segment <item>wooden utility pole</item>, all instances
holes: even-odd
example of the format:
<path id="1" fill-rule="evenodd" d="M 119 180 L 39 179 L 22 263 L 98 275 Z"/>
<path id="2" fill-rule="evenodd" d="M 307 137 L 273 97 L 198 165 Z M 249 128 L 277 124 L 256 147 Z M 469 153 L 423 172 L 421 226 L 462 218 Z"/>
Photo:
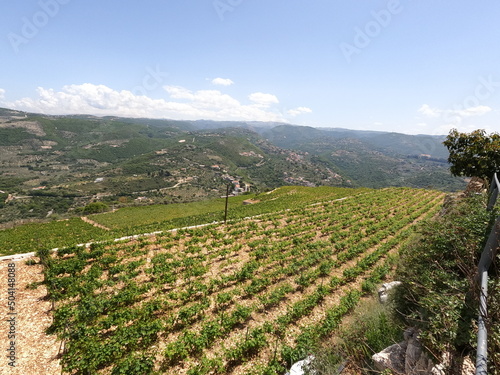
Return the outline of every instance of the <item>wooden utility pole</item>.
<path id="1" fill-rule="evenodd" d="M 230 188 L 231 184 L 227 184 L 226 199 L 225 203 L 225 207 L 224 224 L 225 224 L 227 219 L 228 205 L 228 201 Z"/>

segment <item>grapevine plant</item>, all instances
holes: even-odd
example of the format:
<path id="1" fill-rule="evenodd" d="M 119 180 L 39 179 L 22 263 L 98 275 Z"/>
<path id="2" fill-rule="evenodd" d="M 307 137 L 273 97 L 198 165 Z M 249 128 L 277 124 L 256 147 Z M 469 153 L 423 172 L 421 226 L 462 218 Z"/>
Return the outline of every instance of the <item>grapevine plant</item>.
<path id="1" fill-rule="evenodd" d="M 48 331 L 62 340 L 61 359 L 63 371 L 70 374 L 199 374 L 243 372 L 251 374 L 279 374 L 293 361 L 304 358 L 319 339 L 329 336 L 357 303 L 362 295 L 383 279 L 392 266 L 394 254 L 409 235 L 416 221 L 435 214 L 442 200 L 441 192 L 403 188 L 368 190 L 346 199 L 302 200 L 257 216 L 235 220 L 225 225 L 214 224 L 199 228 L 159 233 L 148 238 L 94 244 L 88 247 L 68 247 L 56 253 L 41 251 L 49 297 L 54 301 L 53 322 Z"/>

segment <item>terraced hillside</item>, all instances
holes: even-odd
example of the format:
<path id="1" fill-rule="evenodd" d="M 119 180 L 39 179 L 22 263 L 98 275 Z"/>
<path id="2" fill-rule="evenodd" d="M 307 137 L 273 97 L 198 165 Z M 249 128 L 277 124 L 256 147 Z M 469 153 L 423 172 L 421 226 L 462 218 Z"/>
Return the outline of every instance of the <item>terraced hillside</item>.
<path id="1" fill-rule="evenodd" d="M 225 199 L 220 198 L 201 202 L 182 203 L 121 208 L 115 211 L 102 214 L 91 215 L 86 218 L 75 218 L 44 223 L 27 224 L 10 229 L 0 230 L 0 255 L 5 255 L 32 252 L 44 249 L 68 247 L 76 244 L 94 242 L 159 231 L 192 226 L 221 221 L 224 219 Z M 233 220 L 281 210 L 294 205 L 306 204 L 328 199 L 334 199 L 353 196 L 363 193 L 369 189 L 334 188 L 325 186 L 314 188 L 299 186 L 289 186 L 279 188 L 267 193 L 243 195 L 229 198 L 229 207 L 228 220 Z M 246 200 L 250 200 L 254 203 L 250 205 L 242 204 Z"/>
<path id="2" fill-rule="evenodd" d="M 51 116 L 27 113 L 0 108 L 0 229 L 9 228 L 26 223 L 67 219 L 92 213 L 88 205 L 99 201 L 102 210 L 139 205 L 184 203 L 210 200 L 225 195 L 228 182 L 234 185 L 234 191 L 258 193 L 282 186 L 319 186 L 383 188 L 388 187 L 409 187 L 456 191 L 465 188 L 465 179 L 451 176 L 447 161 L 448 151 L 441 143 L 445 137 L 415 136 L 392 133 L 351 131 L 267 123 L 156 120 L 84 116 Z"/>
<path id="3" fill-rule="evenodd" d="M 223 225 L 212 225 L 201 228 L 168 232 L 137 240 L 69 248 L 56 254 L 43 253 L 45 284 L 55 305 L 54 320 L 48 331 L 63 340 L 61 364 L 65 372 L 75 374 L 97 373 L 108 374 L 277 374 L 292 362 L 306 356 L 308 351 L 318 340 L 331 334 L 345 315 L 349 313 L 364 293 L 370 291 L 390 270 L 399 246 L 408 236 L 417 221 L 435 214 L 442 202 L 443 194 L 436 191 L 394 188 L 368 191 L 354 197 L 327 200 L 313 204 L 304 204 Z"/>

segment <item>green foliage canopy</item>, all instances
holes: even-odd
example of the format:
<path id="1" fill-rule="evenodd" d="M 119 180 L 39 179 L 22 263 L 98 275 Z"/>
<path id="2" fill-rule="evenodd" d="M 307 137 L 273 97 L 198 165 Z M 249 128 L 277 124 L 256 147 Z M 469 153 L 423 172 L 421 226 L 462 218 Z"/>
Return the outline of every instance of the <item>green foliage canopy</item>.
<path id="1" fill-rule="evenodd" d="M 109 206 L 106 204 L 102 202 L 91 202 L 84 207 L 83 212 L 85 214 L 92 214 L 101 213 L 109 210 Z"/>
<path id="2" fill-rule="evenodd" d="M 488 136 L 484 130 L 476 130 L 470 133 L 459 133 L 456 129 L 452 129 L 443 144 L 449 149 L 449 156 L 448 160 L 451 165 L 450 170 L 453 175 L 458 176 L 478 177 L 489 180 L 495 172 L 500 171 L 500 135 L 497 133 L 493 133 Z"/>

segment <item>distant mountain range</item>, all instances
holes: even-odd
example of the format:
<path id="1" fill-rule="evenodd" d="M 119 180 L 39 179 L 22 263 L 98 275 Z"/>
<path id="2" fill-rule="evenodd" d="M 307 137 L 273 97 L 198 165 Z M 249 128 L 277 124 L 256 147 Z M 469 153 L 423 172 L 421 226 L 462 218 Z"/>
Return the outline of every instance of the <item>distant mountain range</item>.
<path id="1" fill-rule="evenodd" d="M 186 121 L 108 117 L 103 118 L 85 115 L 53 116 L 27 113 L 0 108 L 0 222 L 9 222 L 20 218 L 63 217 L 91 201 L 100 200 L 112 205 L 163 203 L 198 200 L 224 195 L 229 182 L 256 192 L 284 185 L 298 185 L 363 186 L 376 188 L 392 186 L 429 187 L 444 190 L 459 190 L 465 185 L 464 180 L 450 176 L 447 160 L 447 149 L 441 144 L 445 136 L 407 135 L 395 133 L 300 126 L 279 123 L 249 122 Z"/>

